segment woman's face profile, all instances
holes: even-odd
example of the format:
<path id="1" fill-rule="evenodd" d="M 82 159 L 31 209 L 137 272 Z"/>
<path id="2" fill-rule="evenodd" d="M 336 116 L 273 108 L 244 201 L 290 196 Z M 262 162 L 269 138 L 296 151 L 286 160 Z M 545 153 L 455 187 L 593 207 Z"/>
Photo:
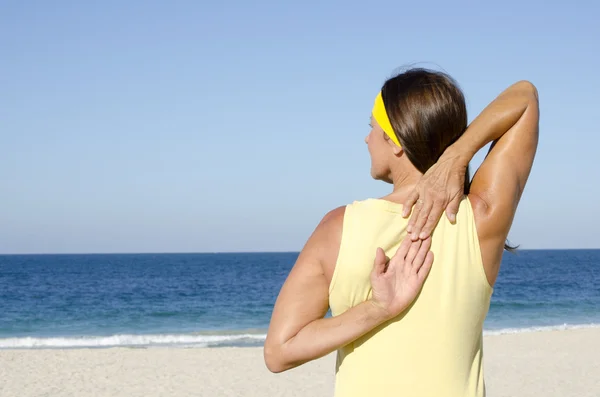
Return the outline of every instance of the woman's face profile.
<path id="1" fill-rule="evenodd" d="M 367 144 L 371 161 L 371 174 L 372 178 L 389 182 L 390 171 L 389 162 L 389 157 L 392 152 L 393 143 L 386 135 L 375 119 L 371 115 L 369 125 L 371 128 L 369 133 L 365 138 L 365 143 Z"/>

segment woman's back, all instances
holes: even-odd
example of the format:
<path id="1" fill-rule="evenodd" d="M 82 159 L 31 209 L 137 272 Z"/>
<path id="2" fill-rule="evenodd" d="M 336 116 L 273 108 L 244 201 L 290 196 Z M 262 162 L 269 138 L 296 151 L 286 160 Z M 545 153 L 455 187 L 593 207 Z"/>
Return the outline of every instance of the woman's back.
<path id="1" fill-rule="evenodd" d="M 380 396 L 414 395 L 451 396 L 480 396 L 485 395 L 482 366 L 482 326 L 488 310 L 492 291 L 484 271 L 471 201 L 465 197 L 461 203 L 456 224 L 452 224 L 445 219 L 440 220 L 433 237 L 431 249 L 434 253 L 435 261 L 421 292 L 412 305 L 400 316 L 376 328 L 355 341 L 338 350 L 336 374 L 336 397 L 373 395 Z M 369 199 L 348 205 L 345 210 L 341 243 L 329 290 L 329 302 L 333 315 L 337 316 L 349 309 L 371 298 L 372 291 L 370 278 L 376 247 L 382 247 L 391 257 L 406 234 L 407 220 L 402 217 L 402 205 L 383 200 Z"/>

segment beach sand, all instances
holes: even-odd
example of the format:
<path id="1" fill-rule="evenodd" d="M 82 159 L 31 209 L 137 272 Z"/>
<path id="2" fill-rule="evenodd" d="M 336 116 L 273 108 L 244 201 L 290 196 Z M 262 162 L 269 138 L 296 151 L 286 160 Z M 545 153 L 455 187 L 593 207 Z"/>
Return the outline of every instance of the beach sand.
<path id="1" fill-rule="evenodd" d="M 335 358 L 333 354 L 282 374 L 271 374 L 263 363 L 261 348 L 156 348 L 145 349 L 124 348 L 103 349 L 19 350 L 0 350 L 0 397 L 53 396 L 174 396 L 331 396 L 333 392 Z M 600 397 L 600 328 L 551 331 L 485 336 L 485 372 L 488 397 L 514 396 L 559 396 Z"/>

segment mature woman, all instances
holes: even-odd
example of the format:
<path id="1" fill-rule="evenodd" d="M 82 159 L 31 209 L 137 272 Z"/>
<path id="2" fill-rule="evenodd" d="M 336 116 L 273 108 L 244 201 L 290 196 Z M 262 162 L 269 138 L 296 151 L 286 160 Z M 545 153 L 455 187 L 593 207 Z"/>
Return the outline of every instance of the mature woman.
<path id="1" fill-rule="evenodd" d="M 464 96 L 453 80 L 445 74 L 422 69 L 411 69 L 386 81 L 376 98 L 371 117 L 371 130 L 366 140 L 371 158 L 371 177 L 393 185 L 393 192 L 382 198 L 357 201 L 329 212 L 318 225 L 301 252 L 282 289 L 275 305 L 264 349 L 265 361 L 270 371 L 281 372 L 337 350 L 336 396 L 481 396 L 485 394 L 482 360 L 482 330 L 511 224 L 531 169 L 537 146 L 539 114 L 537 92 L 532 83 L 521 81 L 504 90 L 468 127 Z M 469 184 L 468 163 L 476 152 L 491 141 L 493 146 Z M 449 217 L 440 218 L 445 207 Z M 330 307 L 333 317 L 324 318 Z"/>

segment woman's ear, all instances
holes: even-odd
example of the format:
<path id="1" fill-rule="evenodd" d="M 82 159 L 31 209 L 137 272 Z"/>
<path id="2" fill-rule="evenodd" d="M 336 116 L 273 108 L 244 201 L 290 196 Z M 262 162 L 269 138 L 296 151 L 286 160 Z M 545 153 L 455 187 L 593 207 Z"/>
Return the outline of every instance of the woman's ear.
<path id="1" fill-rule="evenodd" d="M 393 152 L 395 156 L 400 156 L 403 152 L 403 148 L 395 144 L 392 140 L 388 138 L 387 141 L 392 147 Z"/>

